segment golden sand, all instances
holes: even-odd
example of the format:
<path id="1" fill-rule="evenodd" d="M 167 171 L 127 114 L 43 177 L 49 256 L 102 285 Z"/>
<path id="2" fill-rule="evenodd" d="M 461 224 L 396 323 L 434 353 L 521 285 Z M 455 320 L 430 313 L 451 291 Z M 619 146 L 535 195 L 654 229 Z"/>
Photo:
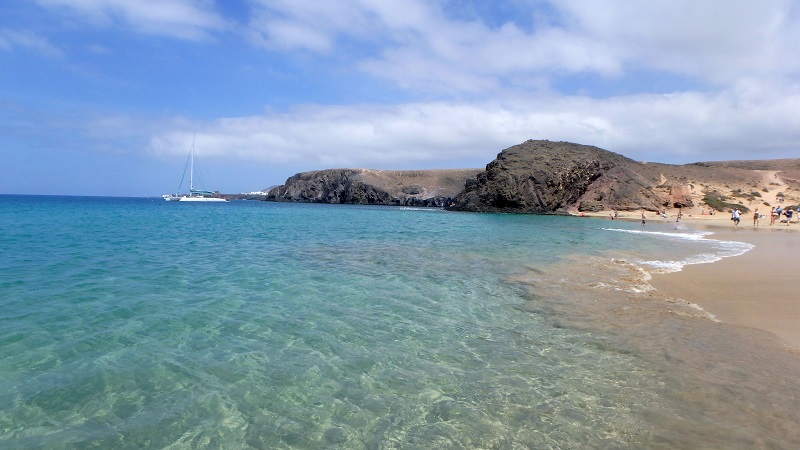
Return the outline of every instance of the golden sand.
<path id="1" fill-rule="evenodd" d="M 678 297 L 700 305 L 722 322 L 740 326 L 756 328 L 772 332 L 790 346 L 800 349 L 800 269 L 800 225 L 794 223 L 788 226 L 740 226 L 736 229 L 715 227 L 708 230 L 714 232 L 713 239 L 741 241 L 753 244 L 756 248 L 738 257 L 726 258 L 715 263 L 686 266 L 683 271 L 654 277 L 651 283 L 657 290 L 667 295 Z"/>
<path id="2" fill-rule="evenodd" d="M 754 225 L 752 214 L 744 214 L 739 225 L 734 226 L 730 213 L 701 214 L 704 210 L 695 208 L 683 212 L 681 222 L 686 228 L 713 231 L 712 239 L 738 241 L 753 244 L 755 248 L 741 256 L 724 259 L 714 263 L 685 266 L 681 272 L 656 275 L 650 282 L 660 293 L 698 304 L 722 322 L 740 326 L 760 329 L 773 333 L 789 346 L 800 349 L 800 224 L 795 216 L 791 223 L 777 223 L 769 226 L 769 218 L 759 219 L 759 225 Z M 672 209 L 664 218 L 652 212 L 646 212 L 648 223 L 663 222 L 676 222 L 678 210 Z M 641 211 L 619 213 L 619 220 L 641 221 Z M 585 214 L 592 217 L 609 219 L 613 211 Z M 766 207 L 762 213 L 769 215 L 770 208 Z"/>

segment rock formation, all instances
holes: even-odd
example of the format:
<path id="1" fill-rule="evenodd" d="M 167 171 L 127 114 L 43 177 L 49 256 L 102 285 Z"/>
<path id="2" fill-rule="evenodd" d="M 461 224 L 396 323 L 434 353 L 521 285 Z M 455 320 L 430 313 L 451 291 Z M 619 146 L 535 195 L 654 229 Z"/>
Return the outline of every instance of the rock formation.
<path id="1" fill-rule="evenodd" d="M 266 198 L 270 201 L 365 204 L 377 205 L 438 206 L 460 211 L 557 214 L 618 210 L 623 211 L 640 210 L 659 211 L 672 208 L 701 208 L 722 211 L 737 207 L 744 211 L 769 205 L 777 199 L 800 203 L 800 159 L 761 161 L 726 161 L 675 165 L 639 162 L 600 148 L 572 143 L 530 140 L 504 150 L 484 169 L 413 170 L 403 171 L 357 169 L 334 169 L 299 173 L 289 178 L 284 185 L 271 189 Z"/>
<path id="2" fill-rule="evenodd" d="M 611 152 L 594 147 L 563 142 L 537 141 L 530 140 L 504 150 L 475 179 L 470 181 L 456 199 L 455 210 L 483 212 L 512 212 L 546 214 L 563 214 L 575 206 L 580 211 L 597 211 L 607 209 L 631 210 L 636 209 L 658 210 L 663 200 L 652 188 L 660 183 L 658 169 Z"/>
<path id="3" fill-rule="evenodd" d="M 359 169 L 331 169 L 299 173 L 289 178 L 284 185 L 273 188 L 267 195 L 267 201 L 306 202 L 323 203 L 383 205 L 428 206 L 445 206 L 452 202 L 457 193 L 462 190 L 466 181 L 476 175 L 481 169 L 456 169 L 440 170 L 398 171 Z"/>

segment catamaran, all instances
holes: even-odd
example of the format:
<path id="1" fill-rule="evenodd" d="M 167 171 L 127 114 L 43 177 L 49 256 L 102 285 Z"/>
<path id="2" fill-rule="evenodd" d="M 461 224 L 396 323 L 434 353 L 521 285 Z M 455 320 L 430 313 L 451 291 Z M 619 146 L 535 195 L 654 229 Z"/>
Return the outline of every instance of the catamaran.
<path id="1" fill-rule="evenodd" d="M 194 175 L 195 171 L 194 164 L 194 156 L 195 152 L 194 139 L 191 147 L 188 166 L 189 166 L 190 180 L 189 184 L 190 188 L 188 195 L 170 194 L 161 195 L 167 201 L 198 202 L 228 202 L 228 200 L 224 198 L 214 196 L 214 192 L 194 188 Z M 185 177 L 186 167 L 179 187 L 179 191 Z"/>

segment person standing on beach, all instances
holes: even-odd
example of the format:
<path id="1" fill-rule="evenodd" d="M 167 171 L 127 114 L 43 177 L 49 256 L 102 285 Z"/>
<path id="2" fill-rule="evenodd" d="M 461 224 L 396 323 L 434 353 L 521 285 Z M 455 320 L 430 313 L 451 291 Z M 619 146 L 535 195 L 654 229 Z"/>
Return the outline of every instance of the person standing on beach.
<path id="1" fill-rule="evenodd" d="M 734 224 L 734 226 L 738 226 L 740 219 L 741 213 L 738 209 L 738 208 L 733 211 L 731 220 L 733 220 Z"/>
<path id="2" fill-rule="evenodd" d="M 791 209 L 787 208 L 785 211 L 785 214 L 787 218 L 787 227 L 791 223 L 793 212 Z"/>
<path id="3" fill-rule="evenodd" d="M 645 226 L 646 222 L 646 218 L 645 213 L 646 212 L 642 211 L 641 216 L 642 226 Z"/>
<path id="4" fill-rule="evenodd" d="M 777 216 L 776 208 L 774 207 L 772 207 L 770 219 L 770 225 L 772 225 L 775 223 Z"/>
<path id="5" fill-rule="evenodd" d="M 759 224 L 759 216 L 758 209 L 756 209 L 754 213 L 753 220 L 753 226 L 758 226 Z"/>

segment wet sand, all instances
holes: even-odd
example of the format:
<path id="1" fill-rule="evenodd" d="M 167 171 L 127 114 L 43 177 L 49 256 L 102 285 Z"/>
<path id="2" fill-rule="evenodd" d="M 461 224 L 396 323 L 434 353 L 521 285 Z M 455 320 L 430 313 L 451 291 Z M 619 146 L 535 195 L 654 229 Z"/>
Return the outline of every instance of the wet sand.
<path id="1" fill-rule="evenodd" d="M 714 263 L 685 266 L 682 272 L 655 275 L 650 283 L 661 293 L 686 300 L 699 305 L 723 323 L 759 329 L 773 333 L 787 345 L 800 350 L 800 264 L 800 224 L 762 225 L 754 228 L 751 223 L 733 228 L 728 219 L 719 222 L 705 221 L 689 222 L 686 226 L 713 231 L 712 239 L 740 241 L 754 244 L 755 248 L 741 256 L 728 258 Z"/>
<path id="2" fill-rule="evenodd" d="M 530 288 L 529 301 L 518 309 L 546 318 L 556 327 L 584 331 L 601 351 L 632 355 L 640 361 L 648 379 L 655 376 L 661 388 L 654 391 L 654 403 L 631 402 L 632 414 L 641 418 L 645 438 L 639 448 L 719 448 L 732 449 L 773 448 L 800 449 L 800 411 L 796 406 L 800 400 L 800 300 L 796 268 L 800 261 L 800 225 L 750 227 L 741 226 L 734 230 L 729 219 L 685 221 L 686 229 L 713 231 L 709 238 L 752 243 L 755 247 L 743 255 L 705 264 L 686 265 L 681 272 L 649 275 L 616 251 L 594 256 L 571 254 L 551 266 L 537 266 L 508 279 Z M 663 221 L 651 216 L 646 226 L 664 231 Z"/>

